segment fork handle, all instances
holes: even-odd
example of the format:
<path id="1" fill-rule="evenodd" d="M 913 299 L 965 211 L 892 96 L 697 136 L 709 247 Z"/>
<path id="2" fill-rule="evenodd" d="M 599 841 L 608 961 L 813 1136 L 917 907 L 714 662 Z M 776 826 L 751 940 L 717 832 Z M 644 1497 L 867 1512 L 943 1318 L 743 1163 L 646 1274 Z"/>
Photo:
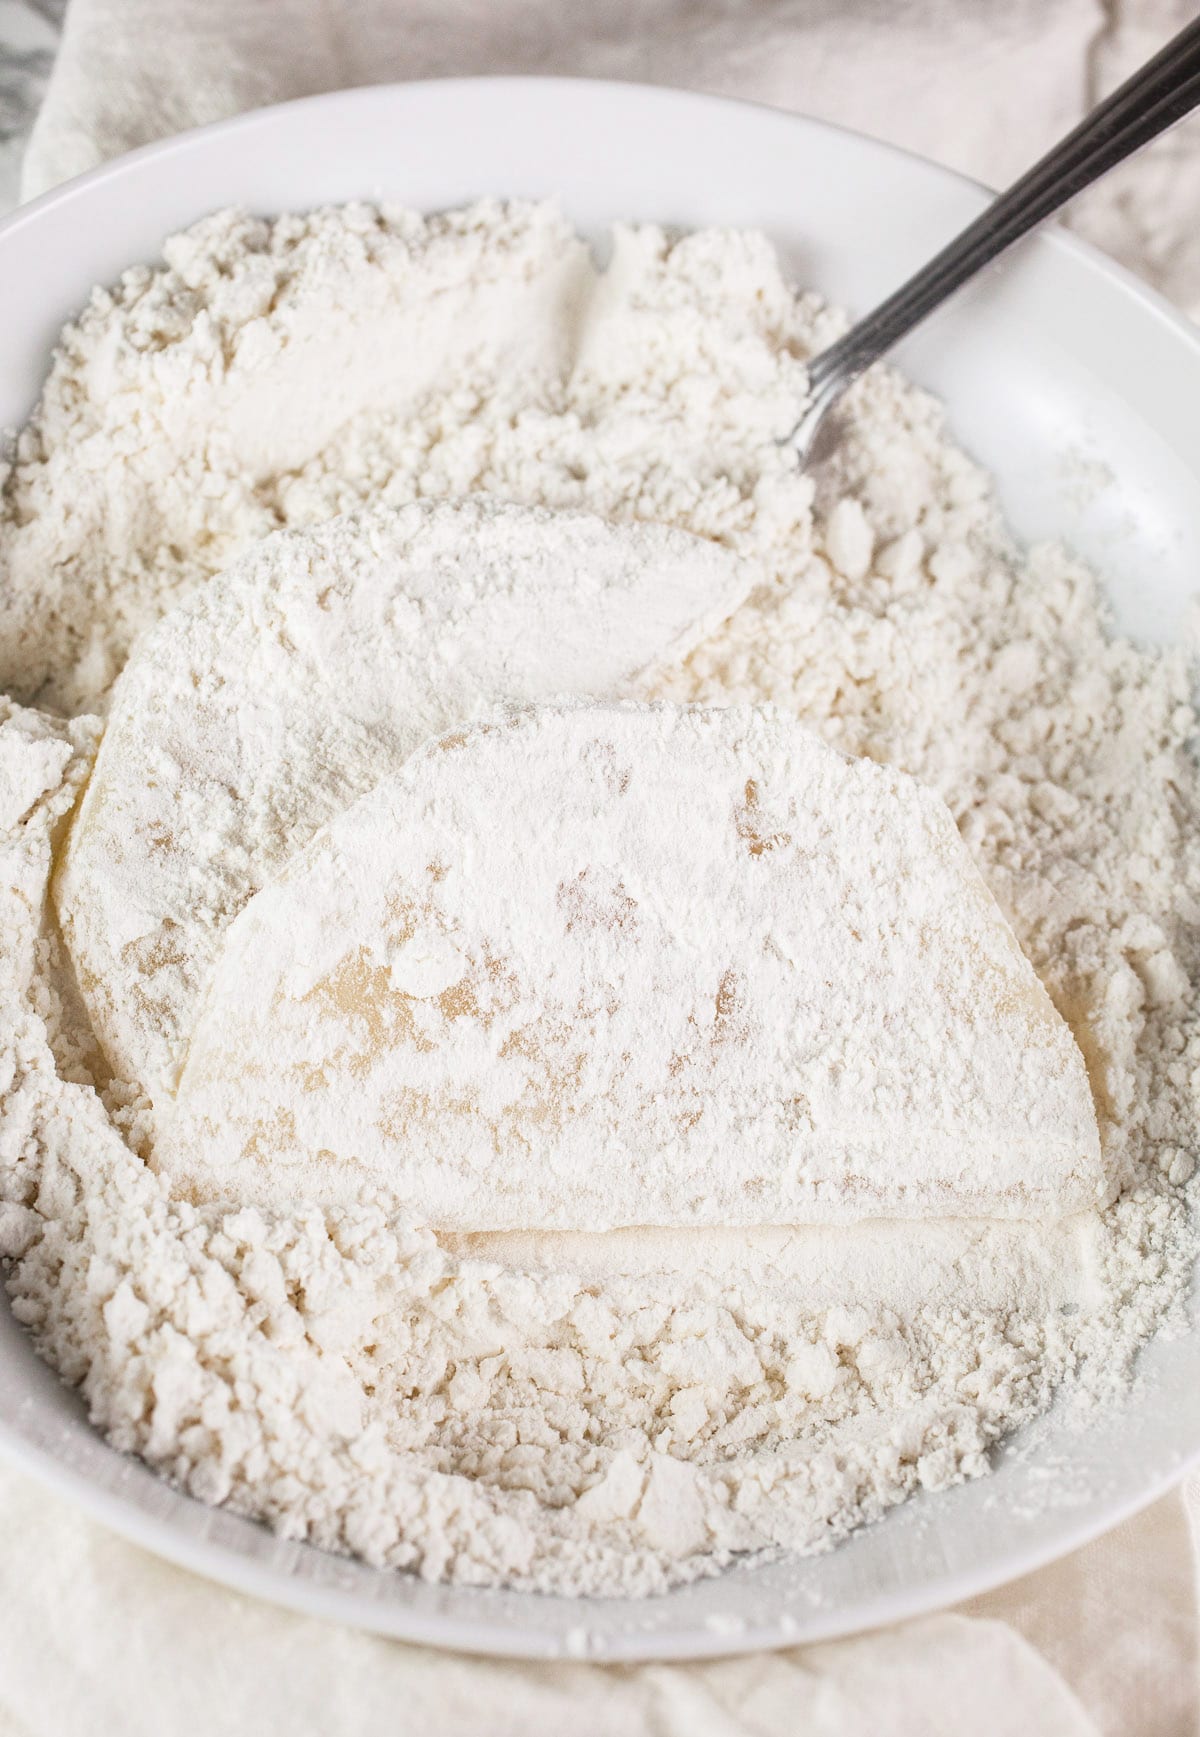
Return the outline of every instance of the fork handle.
<path id="1" fill-rule="evenodd" d="M 1200 101 L 1200 18 L 1180 31 L 1162 50 L 1116 90 L 920 270 L 809 365 L 810 401 L 796 434 L 821 418 L 821 414 L 864 370 L 896 344 L 969 279 L 1091 183 L 1189 113 Z"/>

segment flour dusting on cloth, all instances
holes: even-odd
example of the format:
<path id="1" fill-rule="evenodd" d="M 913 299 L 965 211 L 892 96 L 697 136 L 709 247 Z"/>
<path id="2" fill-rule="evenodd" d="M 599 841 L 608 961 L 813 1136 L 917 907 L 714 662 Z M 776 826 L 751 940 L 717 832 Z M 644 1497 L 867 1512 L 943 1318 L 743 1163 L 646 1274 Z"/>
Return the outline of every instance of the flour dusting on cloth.
<path id="1" fill-rule="evenodd" d="M 268 222 L 233 212 L 209 218 L 93 300 L 62 341 L 38 412 L 17 440 L 0 495 L 0 793 L 0 886 L 7 942 L 0 968 L 0 1242 L 13 1309 L 110 1439 L 189 1491 L 316 1544 L 435 1579 L 566 1592 L 647 1594 L 714 1572 L 746 1553 L 823 1549 L 911 1494 L 983 1474 L 991 1447 L 1064 1392 L 1083 1405 L 1118 1392 L 1148 1334 L 1182 1324 L 1195 1239 L 1200 859 L 1189 671 L 1183 658 L 1109 638 L 1095 580 L 1060 549 L 1017 550 L 1000 522 L 989 480 L 947 439 L 938 405 L 883 368 L 858 384 L 835 457 L 809 477 L 778 444 L 804 394 L 804 361 L 840 330 L 840 317 L 786 284 L 768 242 L 755 235 L 619 229 L 604 271 L 552 208 L 488 203 L 435 219 L 361 206 Z M 938 796 L 1086 1062 L 1113 1203 L 1054 1222 L 934 1219 L 849 1225 L 436 1235 L 385 1188 L 327 1207 L 184 1199 L 153 1169 L 155 1122 L 143 1082 L 114 1071 L 84 1011 L 94 987 L 71 970 L 47 892 L 122 664 L 139 635 L 275 531 L 304 532 L 343 514 L 470 496 L 689 532 L 752 564 L 756 585 L 727 623 L 655 675 L 649 696 L 713 706 L 772 704 L 837 748 L 913 775 Z M 243 876 L 236 836 L 216 825 L 201 877 Z M 182 769 L 174 748 L 156 769 L 169 783 Z"/>

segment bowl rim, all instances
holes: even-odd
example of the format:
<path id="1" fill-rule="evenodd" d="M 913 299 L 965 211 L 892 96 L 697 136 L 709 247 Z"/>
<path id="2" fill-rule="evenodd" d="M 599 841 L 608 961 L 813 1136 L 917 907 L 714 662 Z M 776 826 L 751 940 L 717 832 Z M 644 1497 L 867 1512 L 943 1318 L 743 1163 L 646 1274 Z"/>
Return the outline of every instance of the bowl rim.
<path id="1" fill-rule="evenodd" d="M 0 240 L 39 219 L 45 212 L 68 204 L 110 181 L 122 179 L 148 161 L 165 161 L 188 152 L 216 137 L 256 131 L 283 113 L 318 115 L 344 105 L 359 105 L 417 91 L 461 95 L 481 87 L 518 95 L 528 91 L 581 89 L 620 93 L 625 101 L 651 98 L 655 103 L 672 102 L 694 110 L 720 108 L 734 113 L 749 110 L 815 136 L 834 135 L 868 147 L 881 156 L 935 170 L 947 182 L 976 197 L 981 207 L 996 196 L 997 188 L 908 148 L 853 128 L 754 99 L 633 80 L 557 74 L 471 74 L 386 82 L 324 91 L 266 104 L 152 140 L 109 159 L 21 203 L 0 220 Z M 1200 327 L 1148 282 L 1094 244 L 1064 228 L 1056 215 L 1035 229 L 1038 240 L 1083 261 L 1113 281 L 1193 349 L 1200 353 Z"/>

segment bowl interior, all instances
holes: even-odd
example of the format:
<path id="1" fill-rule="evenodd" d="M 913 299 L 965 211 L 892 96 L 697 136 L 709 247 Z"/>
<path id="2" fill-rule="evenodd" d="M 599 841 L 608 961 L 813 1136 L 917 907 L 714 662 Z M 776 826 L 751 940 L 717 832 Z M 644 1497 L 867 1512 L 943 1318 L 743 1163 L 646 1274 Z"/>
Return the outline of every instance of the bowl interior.
<path id="1" fill-rule="evenodd" d="M 366 196 L 436 209 L 491 195 L 555 196 L 584 231 L 599 236 L 614 219 L 762 227 L 774 239 L 794 277 L 861 312 L 980 209 L 987 195 L 949 172 L 854 135 L 750 105 L 644 87 L 557 80 L 441 81 L 340 93 L 256 113 L 146 149 L 21 210 L 0 228 L 0 427 L 18 426 L 34 404 L 57 331 L 91 289 L 133 263 L 157 259 L 165 235 L 216 208 L 237 204 L 265 213 Z M 187 1499 L 103 1443 L 0 1304 L 0 1445 L 17 1463 L 65 1489 L 102 1520 L 159 1553 L 257 1595 L 398 1637 L 499 1654 L 682 1658 L 827 1637 L 924 1611 L 1020 1574 L 1087 1539 L 1163 1491 L 1200 1452 L 1200 1330 L 1149 1347 L 1137 1396 L 1083 1432 L 1055 1413 L 1002 1452 L 995 1474 L 979 1483 L 914 1501 L 826 1557 L 759 1566 L 646 1602 L 572 1600 L 429 1586 L 274 1539 L 262 1528 Z M 1165 642 L 1183 634 L 1200 575 L 1200 340 L 1149 291 L 1081 245 L 1052 232 L 1034 238 L 937 316 L 899 355 L 910 374 L 946 399 L 959 439 L 998 476 L 1009 517 L 1022 537 L 1064 536 L 1103 576 L 1122 627 Z"/>

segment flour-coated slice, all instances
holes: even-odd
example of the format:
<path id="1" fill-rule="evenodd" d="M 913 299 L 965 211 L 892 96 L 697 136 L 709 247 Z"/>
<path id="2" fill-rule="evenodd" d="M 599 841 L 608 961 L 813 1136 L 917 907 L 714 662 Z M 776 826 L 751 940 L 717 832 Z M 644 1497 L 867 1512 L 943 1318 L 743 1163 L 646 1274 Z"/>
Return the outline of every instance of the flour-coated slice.
<path id="1" fill-rule="evenodd" d="M 270 538 L 141 638 L 117 684 L 99 757 L 54 887 L 60 920 L 96 1032 L 117 1075 L 141 1083 L 157 1106 L 169 1099 L 197 1006 L 227 925 L 245 903 L 320 826 L 396 767 L 426 737 L 500 702 L 610 693 L 664 659 L 679 657 L 734 610 L 753 582 L 753 569 L 713 543 L 654 524 L 613 525 L 591 515 L 521 507 L 478 499 L 376 509 Z"/>
<path id="2" fill-rule="evenodd" d="M 232 924 L 184 1065 L 176 1107 L 155 1161 L 194 1194 L 270 1202 L 350 1199 L 367 1184 L 386 1188 L 419 1217 L 445 1230 L 600 1229 L 626 1225 L 737 1225 L 918 1215 L 1059 1215 L 1098 1203 L 1106 1185 L 1084 1060 L 972 863 L 943 802 L 905 774 L 839 753 L 774 710 L 605 705 L 540 708 L 439 738 L 332 823 Z"/>

